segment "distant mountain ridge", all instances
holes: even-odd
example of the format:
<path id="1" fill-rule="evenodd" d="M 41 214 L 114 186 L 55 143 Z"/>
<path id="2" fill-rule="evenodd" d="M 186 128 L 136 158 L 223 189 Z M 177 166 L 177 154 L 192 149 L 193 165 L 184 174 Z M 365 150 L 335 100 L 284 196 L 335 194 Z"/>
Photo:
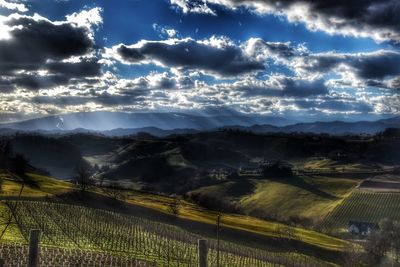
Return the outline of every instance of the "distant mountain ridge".
<path id="1" fill-rule="evenodd" d="M 174 134 L 180 134 L 197 133 L 203 131 L 213 131 L 219 129 L 235 129 L 257 133 L 275 133 L 279 132 L 286 133 L 296 132 L 315 133 L 326 133 L 335 135 L 352 134 L 373 134 L 383 131 L 388 128 L 400 128 L 400 117 L 396 117 L 374 121 L 345 122 L 341 121 L 297 123 L 287 119 L 279 117 L 255 116 L 248 116 L 236 114 L 231 115 L 211 116 L 201 116 L 179 113 L 134 113 L 112 112 L 89 112 L 85 113 L 76 113 L 57 116 L 52 116 L 36 119 L 13 123 L 0 124 L 0 134 L 13 133 L 17 131 L 26 132 L 37 132 L 48 134 L 91 133 L 95 133 L 102 134 L 106 136 L 122 136 L 135 135 L 141 133 L 147 133 L 156 136 L 162 137 Z"/>
<path id="2" fill-rule="evenodd" d="M 394 117 L 394 118 L 372 121 L 346 122 L 341 121 L 323 122 L 304 123 L 300 123 L 279 127 L 271 125 L 254 125 L 250 127 L 234 126 L 225 127 L 223 128 L 236 129 L 250 131 L 256 133 L 270 133 L 277 132 L 290 133 L 294 132 L 315 133 L 317 134 L 324 133 L 336 135 L 351 134 L 374 134 L 383 131 L 388 128 L 400 128 L 400 117 Z"/>
<path id="3" fill-rule="evenodd" d="M 0 124 L 0 128 L 7 128 L 17 130 L 28 131 L 43 130 L 41 131 L 73 130 L 81 128 L 93 131 L 106 131 L 116 129 L 130 129 L 152 127 L 156 127 L 163 130 L 184 129 L 209 130 L 229 125 L 251 126 L 255 124 L 269 124 L 279 126 L 286 126 L 295 122 L 281 117 L 253 116 L 238 114 L 203 116 L 181 113 L 135 113 L 113 112 L 101 112 L 85 112 L 51 116 L 19 122 Z"/>

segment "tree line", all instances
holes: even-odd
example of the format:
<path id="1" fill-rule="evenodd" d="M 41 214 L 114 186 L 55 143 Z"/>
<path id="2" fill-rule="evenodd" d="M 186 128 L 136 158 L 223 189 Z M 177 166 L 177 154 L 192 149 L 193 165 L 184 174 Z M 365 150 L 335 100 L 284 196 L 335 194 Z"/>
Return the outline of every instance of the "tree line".
<path id="1" fill-rule="evenodd" d="M 363 242 L 360 242 L 361 246 L 357 244 L 352 244 L 347 247 L 344 257 L 344 266 L 378 266 L 381 264 L 389 264 L 397 266 L 400 262 L 400 222 L 387 218 L 380 221 L 378 229 L 371 232 Z"/>

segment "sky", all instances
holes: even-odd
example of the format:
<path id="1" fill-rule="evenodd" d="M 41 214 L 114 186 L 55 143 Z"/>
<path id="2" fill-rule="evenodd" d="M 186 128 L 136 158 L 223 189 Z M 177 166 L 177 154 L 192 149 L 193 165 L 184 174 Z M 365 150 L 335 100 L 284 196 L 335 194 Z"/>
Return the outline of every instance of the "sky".
<path id="1" fill-rule="evenodd" d="M 88 111 L 159 112 L 187 112 L 199 114 L 219 114 L 230 113 L 287 117 L 299 121 L 344 120 L 372 120 L 400 115 L 400 2 L 396 0 L 334 0 L 152 0 L 0 0 L 0 123 L 58 114 Z"/>

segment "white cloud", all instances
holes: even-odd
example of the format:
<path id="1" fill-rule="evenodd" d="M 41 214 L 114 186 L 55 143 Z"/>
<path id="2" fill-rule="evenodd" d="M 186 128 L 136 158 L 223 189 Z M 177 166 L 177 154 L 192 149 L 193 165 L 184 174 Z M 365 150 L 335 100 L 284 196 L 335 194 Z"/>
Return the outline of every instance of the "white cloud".
<path id="1" fill-rule="evenodd" d="M 175 5 L 182 9 L 183 13 L 196 13 L 203 14 L 216 15 L 214 11 L 210 8 L 208 7 L 207 2 L 206 0 L 171 0 L 171 4 Z"/>
<path id="2" fill-rule="evenodd" d="M 175 75 L 165 72 L 161 73 L 153 72 L 145 76 L 132 79 L 123 79 L 111 73 L 105 73 L 100 77 L 94 78 L 94 82 L 87 83 L 82 81 L 74 85 L 62 86 L 56 90 L 41 90 L 37 92 L 32 92 L 19 90 L 10 94 L 1 94 L 0 110 L 9 113 L 49 113 L 85 111 L 93 109 L 114 111 L 121 110 L 129 111 L 140 110 L 170 110 L 203 109 L 211 107 L 219 108 L 228 106 L 236 111 L 263 114 L 301 114 L 305 116 L 312 114 L 318 114 L 322 116 L 329 116 L 374 113 L 386 113 L 399 114 L 399 97 L 395 95 L 375 95 L 371 96 L 361 91 L 357 96 L 331 91 L 327 93 L 323 87 L 319 92 L 315 89 L 324 85 L 319 81 L 308 81 L 307 79 L 291 78 L 280 75 L 269 76 L 266 80 L 247 77 L 237 81 L 218 84 L 208 84 L 203 81 L 190 79 L 190 86 L 186 87 L 188 77 Z"/>
<path id="3" fill-rule="evenodd" d="M 271 14 L 285 17 L 290 23 L 304 23 L 307 28 L 312 31 L 320 30 L 332 34 L 339 34 L 347 36 L 362 37 L 369 37 L 379 42 L 390 40 L 395 40 L 400 41 L 400 32 L 398 14 L 400 11 L 400 6 L 397 0 L 390 0 L 386 1 L 376 0 L 360 1 L 348 2 L 344 1 L 338 2 L 322 0 L 289 0 L 285 1 L 271 0 L 212 0 L 194 1 L 194 5 L 190 0 L 170 0 L 170 3 L 181 9 L 185 13 L 198 13 L 211 14 L 215 15 L 216 11 L 211 9 L 209 4 L 220 5 L 229 9 L 235 10 L 241 6 L 261 15 L 267 15 Z"/>
<path id="4" fill-rule="evenodd" d="M 10 10 L 14 10 L 20 12 L 27 12 L 28 10 L 28 9 L 24 4 L 20 3 L 12 2 L 4 0 L 0 0 L 0 8 L 5 8 Z"/>
<path id="5" fill-rule="evenodd" d="M 372 79 L 381 81 L 379 87 L 397 89 L 400 85 L 396 64 L 388 64 L 385 60 L 399 54 L 392 51 L 377 51 L 368 53 L 348 54 L 334 52 L 313 54 L 303 45 L 294 46 L 290 43 L 268 42 L 258 38 L 251 38 L 243 43 L 238 43 L 226 37 L 213 36 L 207 39 L 181 38 L 175 28 L 159 27 L 167 39 L 160 41 L 142 40 L 134 44 L 124 46 L 128 50 L 125 56 L 118 50 L 123 44 L 107 48 L 100 63 L 108 66 L 117 61 L 128 64 L 157 64 L 169 70 L 164 72 L 153 72 L 134 79 L 122 78 L 110 72 L 80 77 L 74 72 L 68 83 L 60 83 L 56 88 L 40 89 L 34 93 L 17 87 L 15 92 L 0 92 L 0 110 L 6 112 L 35 113 L 51 113 L 63 111 L 81 111 L 95 109 L 109 110 L 178 109 L 230 106 L 238 111 L 264 113 L 279 113 L 303 111 L 312 111 L 330 114 L 344 114 L 368 112 L 371 105 L 375 112 L 399 113 L 399 97 L 394 90 L 384 90 L 392 93 L 370 96 L 363 90 L 359 90 L 357 97 L 336 94 L 335 89 L 341 87 L 362 88 Z M 56 30 L 48 32 L 58 32 L 59 26 L 71 26 L 66 36 L 73 36 L 78 27 L 84 28 L 80 32 L 84 37 L 103 23 L 100 7 L 67 15 L 67 21 L 53 22 L 38 15 L 28 16 L 15 15 L 14 18 L 28 18 L 32 25 L 39 21 L 44 22 Z M 93 40 L 82 39 L 86 46 L 80 51 L 73 51 L 66 56 L 50 55 L 45 53 L 56 49 L 45 49 L 43 58 L 37 65 L 51 67 L 58 70 L 62 67 L 69 67 L 62 71 L 73 71 L 67 63 L 77 64 L 86 57 L 94 56 Z M 185 0 L 174 0 L 187 8 L 186 12 L 200 12 L 207 13 L 210 8 L 205 1 L 192 2 L 192 6 Z M 284 65 L 295 72 L 295 76 L 279 74 L 267 74 L 268 65 Z M 276 7 L 266 5 L 261 2 L 237 1 L 251 6 L 260 13 L 275 12 Z M 302 10 L 307 14 L 300 14 L 297 10 L 285 9 L 289 20 L 300 21 L 311 15 L 306 13 L 309 7 L 305 5 Z M 12 30 L 1 21 L 7 19 L 0 16 L 0 35 L 3 39 Z M 22 74 L 37 74 L 39 79 L 43 70 L 39 69 L 35 72 L 26 71 Z M 20 29 L 29 30 L 29 25 L 20 25 Z M 15 56 L 21 60 L 21 53 Z M 237 9 L 239 4 L 230 6 Z M 331 74 L 339 76 L 332 79 Z M 315 23 L 321 23 L 317 17 Z"/>
<path id="6" fill-rule="evenodd" d="M 175 38 L 159 41 L 142 40 L 134 44 L 129 45 L 121 44 L 106 49 L 102 57 L 106 59 L 119 61 L 125 64 L 148 64 L 152 63 L 167 68 L 174 68 L 180 71 L 202 71 L 211 75 L 220 76 L 232 76 L 264 70 L 264 63 L 255 57 L 250 57 L 243 49 L 228 38 L 214 36 L 203 40 L 196 40 L 192 38 L 179 39 Z"/>
<path id="7" fill-rule="evenodd" d="M 173 38 L 178 37 L 179 33 L 176 29 L 170 28 L 172 27 L 161 26 L 156 23 L 155 23 L 152 25 L 154 30 L 159 33 L 159 37 L 163 38 L 165 37 L 169 38 Z"/>
<path id="8" fill-rule="evenodd" d="M 7 25 L 6 26 L 7 17 L 3 16 L 0 16 L 0 41 L 3 40 L 5 40 L 11 38 L 10 31 L 11 29 L 12 28 Z"/>
<path id="9" fill-rule="evenodd" d="M 361 53 L 344 53 L 328 52 L 302 55 L 293 57 L 290 61 L 284 62 L 288 67 L 295 71 L 298 76 L 313 78 L 334 75 L 338 76 L 336 83 L 349 86 L 356 88 L 365 87 L 373 81 L 377 84 L 385 82 L 395 76 L 400 76 L 400 66 L 398 63 L 400 59 L 400 53 L 396 51 L 386 50 L 378 50 L 376 51 Z"/>
<path id="10" fill-rule="evenodd" d="M 75 12 L 71 14 L 66 16 L 66 20 L 69 22 L 74 23 L 79 27 L 86 27 L 90 29 L 94 26 L 99 26 L 103 23 L 103 19 L 101 14 L 102 12 L 102 8 L 98 7 L 93 8 L 88 10 L 84 10 L 80 12 Z"/>

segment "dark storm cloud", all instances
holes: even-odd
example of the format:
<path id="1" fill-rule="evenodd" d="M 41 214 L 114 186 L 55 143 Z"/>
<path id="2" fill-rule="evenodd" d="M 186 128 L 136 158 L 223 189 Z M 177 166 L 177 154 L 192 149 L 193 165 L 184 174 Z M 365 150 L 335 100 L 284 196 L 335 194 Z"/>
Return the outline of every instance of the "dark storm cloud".
<path id="1" fill-rule="evenodd" d="M 11 91 L 16 88 L 20 87 L 31 90 L 45 89 L 68 84 L 73 78 L 75 83 L 83 82 L 84 83 L 91 82 L 84 78 L 89 77 L 95 77 L 101 75 L 101 65 L 94 59 L 90 59 L 75 63 L 65 62 L 53 62 L 44 64 L 41 69 L 48 72 L 44 76 L 34 72 L 30 73 L 15 73 L 7 75 L 7 79 L 0 79 L 0 84 L 6 91 L 6 88 Z"/>
<path id="2" fill-rule="evenodd" d="M 243 92 L 243 96 L 248 97 L 264 96 L 281 97 L 304 97 L 320 95 L 324 95 L 328 94 L 328 89 L 324 83 L 324 80 L 316 80 L 312 81 L 295 78 L 285 77 L 275 77 L 272 82 L 271 79 L 265 83 L 259 84 L 258 83 L 254 84 L 250 82 L 238 84 L 235 89 Z"/>
<path id="3" fill-rule="evenodd" d="M 144 96 L 148 95 L 148 90 L 140 90 L 136 89 L 138 90 L 131 90 L 121 95 L 113 95 L 106 92 L 103 93 L 92 99 L 90 100 L 93 101 L 93 102 L 107 106 L 129 105 L 135 104 L 144 100 Z"/>
<path id="4" fill-rule="evenodd" d="M 400 90 L 400 76 L 398 76 L 391 79 L 390 79 L 386 81 L 368 80 L 366 84 L 369 86 L 376 87 L 385 88 L 389 89 Z"/>
<path id="5" fill-rule="evenodd" d="M 366 79 L 382 79 L 388 76 L 400 75 L 400 53 L 396 52 L 381 52 L 383 53 L 378 53 L 367 56 L 355 57 L 350 62 L 351 66 L 356 69 L 359 77 Z"/>
<path id="6" fill-rule="evenodd" d="M 35 19 L 31 17 L 22 16 L 24 17 L 13 17 L 5 23 L 13 29 L 9 32 L 11 38 L 0 40 L 0 71 L 7 73 L 14 70 L 32 70 L 39 69 L 48 59 L 59 60 L 65 59 L 74 56 L 83 55 L 90 51 L 93 47 L 93 42 L 90 37 L 87 28 L 83 27 L 77 27 L 69 23 L 56 24 L 44 19 Z"/>
<path id="7" fill-rule="evenodd" d="M 315 54 L 301 58 L 299 58 L 300 62 L 297 66 L 301 69 L 311 72 L 319 72 L 321 73 L 330 71 L 342 64 L 346 65 L 352 68 L 360 79 L 375 79 L 382 80 L 388 77 L 400 75 L 400 52 L 390 51 L 378 51 L 376 52 L 357 54 L 337 54 L 333 53 L 319 54 Z"/>
<path id="8" fill-rule="evenodd" d="M 296 79 L 286 77 L 281 81 L 284 89 L 283 95 L 291 96 L 304 97 L 314 95 L 323 95 L 328 93 L 328 90 L 324 83 L 324 80 L 320 80 L 310 81 L 306 80 Z"/>
<path id="9" fill-rule="evenodd" d="M 123 94 L 111 94 L 107 92 L 95 92 L 93 91 L 86 94 L 75 95 L 73 96 L 68 95 L 56 96 L 58 97 L 50 96 L 36 96 L 31 99 L 31 102 L 37 104 L 47 104 L 54 105 L 59 107 L 79 105 L 83 105 L 91 102 L 105 106 L 131 105 L 143 101 L 145 96 L 149 94 L 148 90 L 135 89 L 127 91 Z"/>
<path id="10" fill-rule="evenodd" d="M 243 0 L 215 0 L 195 1 L 193 5 L 192 0 L 170 0 L 171 3 L 181 8 L 185 13 L 190 12 L 198 12 L 202 10 L 209 10 L 211 6 L 201 7 L 208 4 L 218 4 L 233 9 L 240 7 L 245 7 L 262 14 L 267 14 L 272 13 L 281 16 L 286 16 L 290 22 L 303 22 L 309 29 L 316 30 L 322 30 L 331 33 L 337 33 L 346 35 L 361 36 L 369 36 L 379 41 L 386 40 L 400 40 L 400 2 L 397 0 L 356 0 L 352 1 L 344 0 Z M 214 10 L 202 13 L 215 13 Z"/>
<path id="11" fill-rule="evenodd" d="M 389 88 L 393 89 L 400 90 L 400 76 L 393 78 L 392 80 L 388 81 L 388 84 Z"/>
<path id="12" fill-rule="evenodd" d="M 386 86 L 383 82 L 375 80 L 367 80 L 366 83 L 367 86 L 376 87 L 378 87 L 385 88 Z"/>
<path id="13" fill-rule="evenodd" d="M 14 91 L 14 85 L 12 81 L 9 78 L 3 77 L 0 76 L 0 93 L 10 93 Z"/>
<path id="14" fill-rule="evenodd" d="M 128 48 L 128 47 L 124 45 L 120 45 L 122 46 L 118 47 L 117 51 L 123 59 L 124 59 L 130 62 L 137 62 L 145 59 L 146 58 L 141 52 L 136 49 Z"/>
<path id="15" fill-rule="evenodd" d="M 187 69 L 203 70 L 222 75 L 227 76 L 239 75 L 264 69 L 264 64 L 245 55 L 241 48 L 231 44 L 227 44 L 221 47 L 217 47 L 207 43 L 198 42 L 191 39 L 184 39 L 171 43 L 160 41 L 146 41 L 134 46 L 119 45 L 116 49 L 116 51 L 123 61 L 130 63 L 152 62 L 156 61 L 161 63 L 166 66 Z"/>
<path id="16" fill-rule="evenodd" d="M 360 112 L 365 113 L 373 111 L 373 107 L 370 104 L 363 101 L 357 101 L 354 99 L 341 99 L 327 97 L 322 99 L 312 100 L 294 100 L 295 105 L 302 109 L 319 109 L 335 111 L 344 112 L 351 111 L 356 112 Z M 286 103 L 289 104 L 291 103 Z"/>
<path id="17" fill-rule="evenodd" d="M 186 77 L 180 77 L 178 80 L 179 84 L 181 87 L 182 88 L 193 88 L 195 85 L 194 81 L 189 77 L 185 76 Z"/>
<path id="18" fill-rule="evenodd" d="M 327 53 L 329 54 L 316 54 L 308 56 L 301 58 L 299 58 L 300 62 L 301 63 L 296 65 L 302 70 L 304 70 L 312 72 L 321 72 L 321 73 L 330 71 L 334 68 L 338 66 L 340 62 L 345 61 L 345 56 L 340 56 L 337 54 L 331 53 Z"/>
<path id="19" fill-rule="evenodd" d="M 346 26 L 361 29 L 368 27 L 378 30 L 382 30 L 381 37 L 385 39 L 398 39 L 400 34 L 400 8 L 400 2 L 397 0 L 390 0 L 386 1 L 378 0 L 358 0 L 354 1 L 340 0 L 324 0 L 314 1 L 309 0 L 308 2 L 311 6 L 312 11 L 319 13 L 328 18 L 332 18 L 331 23 L 334 18 L 340 18 L 344 21 L 338 21 L 331 26 L 339 29 Z"/>
<path id="20" fill-rule="evenodd" d="M 0 80 L 0 87 L 2 92 L 20 87 L 32 90 L 51 88 L 60 85 L 65 85 L 72 79 L 77 79 L 87 77 L 93 77 L 101 74 L 101 66 L 95 57 L 87 58 L 88 54 L 93 51 L 94 45 L 90 31 L 87 27 L 79 27 L 75 24 L 67 22 L 52 22 L 44 18 L 36 16 L 32 17 L 16 15 L 10 15 L 4 23 L 6 26 L 11 27 L 8 31 L 9 36 L 0 40 L 0 73 L 5 79 Z M 64 61 L 68 58 L 82 56 L 77 63 Z M 42 71 L 41 76 L 37 71 Z"/>
<path id="21" fill-rule="evenodd" d="M 62 74 L 67 77 L 73 78 L 82 77 L 88 77 L 99 76 L 101 73 L 101 66 L 96 59 L 82 59 L 78 62 L 74 63 L 66 62 L 55 62 L 49 63 L 45 65 L 45 69 L 51 73 L 55 73 Z"/>
<path id="22" fill-rule="evenodd" d="M 32 90 L 45 89 L 57 86 L 62 84 L 66 84 L 69 80 L 68 78 L 62 75 L 41 75 L 33 74 L 19 73 L 12 76 L 10 76 L 5 79 L 0 79 L 0 85 L 1 93 L 10 92 L 20 87 L 25 89 Z"/>
<path id="23" fill-rule="evenodd" d="M 276 56 L 284 58 L 289 58 L 302 54 L 301 52 L 296 49 L 288 43 L 278 42 L 267 42 L 262 39 L 258 38 L 251 38 L 248 43 L 251 48 L 254 55 L 260 54 L 264 54 L 266 53 L 272 56 Z"/>
<path id="24" fill-rule="evenodd" d="M 43 76 L 27 74 L 21 74 L 23 75 L 14 76 L 12 79 L 13 84 L 18 87 L 22 87 L 26 89 L 32 90 L 45 89 L 54 87 L 62 84 L 66 84 L 67 83 L 69 79 L 66 77 L 62 75 L 49 75 Z"/>
<path id="25" fill-rule="evenodd" d="M 80 105 L 85 104 L 88 102 L 88 98 L 81 97 L 77 96 L 56 96 L 58 97 L 43 95 L 45 96 L 38 96 L 32 97 L 30 101 L 35 104 L 49 104 L 61 107 L 68 105 Z"/>
<path id="26" fill-rule="evenodd" d="M 176 84 L 177 83 L 173 80 L 169 79 L 163 79 L 160 81 L 159 88 L 164 89 L 170 89 L 175 88 Z"/>

